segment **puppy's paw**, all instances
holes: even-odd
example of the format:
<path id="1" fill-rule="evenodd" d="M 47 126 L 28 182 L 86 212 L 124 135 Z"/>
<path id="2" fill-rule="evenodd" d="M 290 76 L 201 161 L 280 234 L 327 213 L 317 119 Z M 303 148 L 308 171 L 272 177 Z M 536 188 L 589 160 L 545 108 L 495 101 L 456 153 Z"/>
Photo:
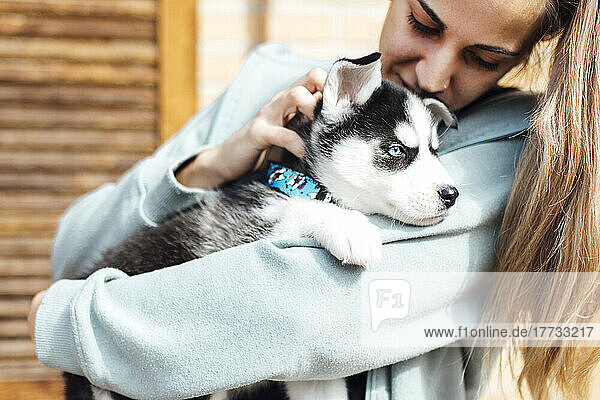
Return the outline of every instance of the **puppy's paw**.
<path id="1" fill-rule="evenodd" d="M 320 229 L 315 234 L 315 238 L 333 255 L 345 264 L 355 264 L 368 268 L 379 263 L 381 259 L 382 245 L 379 228 L 372 224 L 365 215 L 357 211 L 347 210 L 341 210 L 342 212 L 331 215 L 320 225 Z"/>

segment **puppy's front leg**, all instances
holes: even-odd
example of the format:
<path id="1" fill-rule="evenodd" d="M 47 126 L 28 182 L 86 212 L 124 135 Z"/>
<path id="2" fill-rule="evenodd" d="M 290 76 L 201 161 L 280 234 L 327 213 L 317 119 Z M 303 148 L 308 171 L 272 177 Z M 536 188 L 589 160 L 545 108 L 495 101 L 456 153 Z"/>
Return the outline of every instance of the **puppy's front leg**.
<path id="1" fill-rule="evenodd" d="M 297 236 L 314 238 L 333 255 L 344 263 L 361 265 L 368 268 L 379 263 L 381 256 L 381 250 L 382 246 L 379 229 L 369 221 L 367 217 L 358 211 L 345 209 L 330 203 L 299 198 L 273 200 L 263 210 L 269 219 L 275 222 L 273 233 L 273 237 Z"/>

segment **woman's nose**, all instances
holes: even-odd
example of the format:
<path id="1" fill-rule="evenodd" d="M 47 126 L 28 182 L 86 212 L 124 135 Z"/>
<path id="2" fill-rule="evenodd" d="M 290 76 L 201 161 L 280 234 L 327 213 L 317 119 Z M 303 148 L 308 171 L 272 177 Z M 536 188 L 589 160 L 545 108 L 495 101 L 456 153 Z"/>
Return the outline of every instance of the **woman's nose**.
<path id="1" fill-rule="evenodd" d="M 417 63 L 416 68 L 417 84 L 422 91 L 432 94 L 441 94 L 451 86 L 456 66 L 456 57 L 450 51 L 441 49 L 438 51 L 431 52 L 428 56 L 423 58 Z"/>

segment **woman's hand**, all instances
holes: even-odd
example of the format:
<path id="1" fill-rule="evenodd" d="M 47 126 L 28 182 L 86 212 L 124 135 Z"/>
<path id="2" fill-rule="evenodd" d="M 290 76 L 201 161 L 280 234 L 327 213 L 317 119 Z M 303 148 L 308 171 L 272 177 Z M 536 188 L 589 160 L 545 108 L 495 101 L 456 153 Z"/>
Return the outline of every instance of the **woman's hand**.
<path id="1" fill-rule="evenodd" d="M 291 117 L 298 112 L 312 118 L 315 106 L 322 96 L 323 86 L 327 76 L 326 70 L 314 68 L 302 77 L 291 86 L 275 95 L 251 120 L 220 145 L 202 152 L 189 165 L 177 172 L 177 179 L 183 184 L 190 187 L 213 188 L 222 184 L 239 178 L 251 171 L 262 153 L 272 146 L 278 146 L 286 149 L 301 159 L 304 153 L 304 143 L 297 133 L 284 127 Z"/>
<path id="2" fill-rule="evenodd" d="M 35 344 L 35 320 L 37 311 L 41 303 L 43 298 L 46 293 L 46 289 L 42 291 L 37 293 L 32 300 L 30 307 L 30 310 L 28 314 L 28 319 L 29 333 L 32 340 Z"/>

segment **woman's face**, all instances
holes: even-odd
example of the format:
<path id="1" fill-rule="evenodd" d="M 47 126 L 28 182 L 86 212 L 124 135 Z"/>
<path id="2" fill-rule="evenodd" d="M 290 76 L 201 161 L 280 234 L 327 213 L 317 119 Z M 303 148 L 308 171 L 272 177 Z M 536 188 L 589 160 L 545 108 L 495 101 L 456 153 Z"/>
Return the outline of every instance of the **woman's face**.
<path id="1" fill-rule="evenodd" d="M 529 36 L 543 4 L 539 1 L 512 0 L 392 0 L 381 34 L 380 43 L 384 77 L 421 94 L 436 97 L 446 103 L 454 110 L 460 109 L 494 86 L 501 77 L 526 56 L 522 48 Z"/>

